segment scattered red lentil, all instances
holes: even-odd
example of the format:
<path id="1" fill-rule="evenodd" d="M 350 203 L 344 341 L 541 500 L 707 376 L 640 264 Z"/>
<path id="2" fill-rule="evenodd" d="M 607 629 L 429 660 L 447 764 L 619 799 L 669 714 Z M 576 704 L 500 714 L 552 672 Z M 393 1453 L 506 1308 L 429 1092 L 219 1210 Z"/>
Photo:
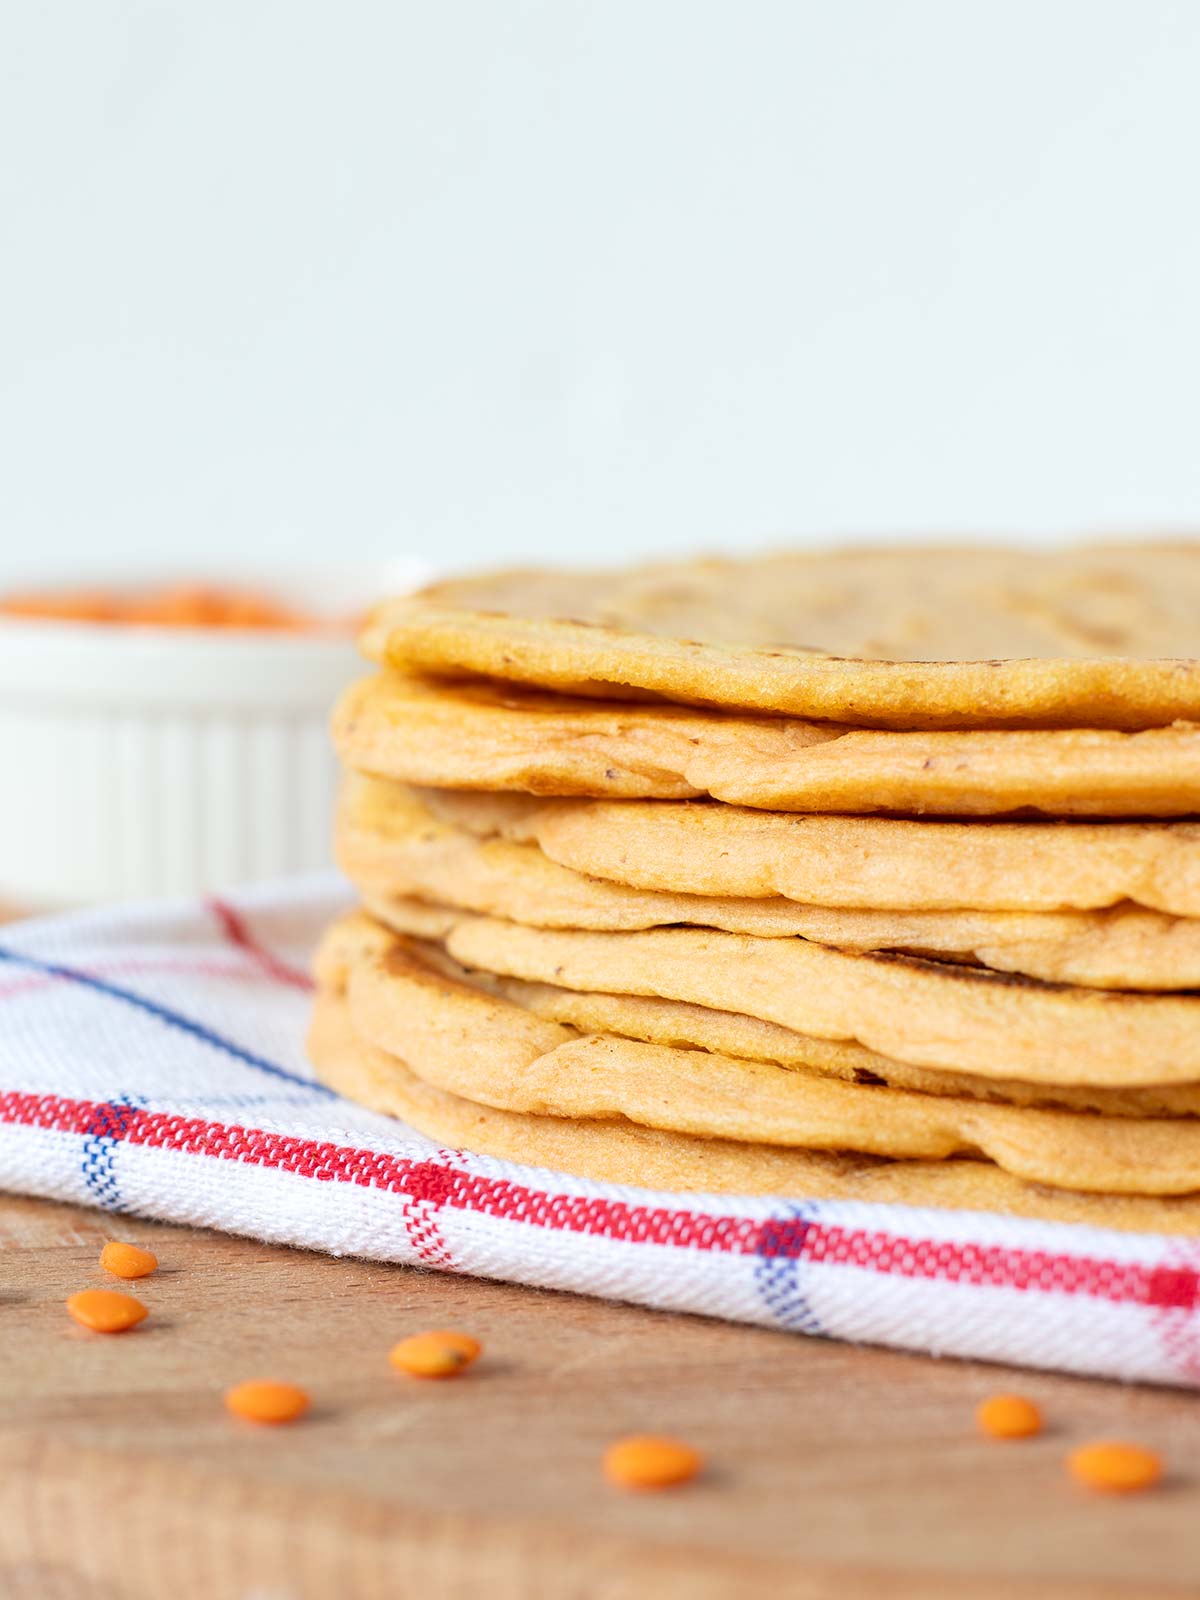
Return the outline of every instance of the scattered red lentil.
<path id="1" fill-rule="evenodd" d="M 994 1438 L 1005 1439 L 1027 1438 L 1038 1434 L 1043 1430 L 1043 1418 L 1039 1407 L 1032 1401 L 1022 1396 L 1010 1394 L 996 1394 L 983 1401 L 977 1408 L 976 1419 L 980 1430 Z"/>
<path id="2" fill-rule="evenodd" d="M 229 1389 L 224 1397 L 227 1410 L 240 1418 L 258 1423 L 272 1425 L 289 1423 L 296 1420 L 308 1411 L 311 1402 L 306 1391 L 292 1384 L 271 1380 L 250 1380 Z"/>
<path id="3" fill-rule="evenodd" d="M 101 1249 L 100 1266 L 111 1274 L 127 1280 L 142 1278 L 156 1271 L 158 1264 L 157 1257 L 151 1252 L 134 1245 L 117 1241 L 110 1241 Z"/>
<path id="4" fill-rule="evenodd" d="M 688 1444 L 666 1437 L 634 1435 L 615 1441 L 606 1450 L 603 1459 L 603 1471 L 609 1481 L 620 1488 L 638 1491 L 656 1491 L 675 1486 L 691 1480 L 701 1472 L 704 1464 L 702 1456 Z"/>
<path id="5" fill-rule="evenodd" d="M 1067 1457 L 1067 1465 L 1070 1473 L 1078 1482 L 1098 1491 L 1110 1493 L 1137 1493 L 1160 1482 L 1164 1469 L 1162 1458 L 1154 1451 L 1136 1444 L 1118 1441 L 1096 1441 L 1078 1448 Z"/>
<path id="6" fill-rule="evenodd" d="M 437 1330 L 412 1336 L 396 1344 L 389 1353 L 389 1361 L 394 1368 L 414 1376 L 430 1378 L 448 1378 L 460 1374 L 476 1360 L 483 1348 L 477 1339 L 463 1332 L 451 1330 Z"/>
<path id="7" fill-rule="evenodd" d="M 137 1299 L 120 1291 L 101 1289 L 89 1289 L 72 1294 L 66 1301 L 68 1313 L 82 1326 L 99 1333 L 118 1333 L 133 1328 L 148 1315 L 147 1308 Z"/>

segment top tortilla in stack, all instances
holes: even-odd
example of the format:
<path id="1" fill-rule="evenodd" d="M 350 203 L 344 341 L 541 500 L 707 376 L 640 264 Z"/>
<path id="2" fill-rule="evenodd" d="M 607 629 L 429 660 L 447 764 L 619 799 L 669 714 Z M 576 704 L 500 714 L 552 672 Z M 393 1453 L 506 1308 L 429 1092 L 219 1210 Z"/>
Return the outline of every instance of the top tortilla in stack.
<path id="1" fill-rule="evenodd" d="M 987 728 L 1145 729 L 1200 715 L 1200 543 L 1088 546 L 1061 552 L 942 548 L 777 554 L 750 560 L 696 560 L 598 574 L 522 571 L 448 581 L 378 608 L 363 637 L 367 653 L 386 667 L 439 678 L 486 677 L 574 695 L 675 701 L 681 704 L 831 721 L 855 727 L 920 730 Z"/>

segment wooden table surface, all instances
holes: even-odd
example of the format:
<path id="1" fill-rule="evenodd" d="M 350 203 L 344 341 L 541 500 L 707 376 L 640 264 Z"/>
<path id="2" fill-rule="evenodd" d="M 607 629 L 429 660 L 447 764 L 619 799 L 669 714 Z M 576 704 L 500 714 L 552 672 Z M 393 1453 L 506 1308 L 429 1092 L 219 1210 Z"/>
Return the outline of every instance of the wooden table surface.
<path id="1" fill-rule="evenodd" d="M 1200 1418 L 1192 1396 L 890 1353 L 408 1269 L 333 1259 L 24 1199 L 0 1197 L 0 1589 L 2 1600 L 362 1600 L 486 1596 L 491 1600 L 801 1597 L 1137 1597 L 1200 1594 Z M 95 1258 L 113 1229 L 156 1250 L 163 1270 L 137 1288 L 153 1315 L 140 1329 L 118 1338 L 88 1334 L 69 1321 L 62 1303 L 72 1290 L 105 1282 Z M 678 1433 L 711 1457 L 706 1478 L 666 1496 L 627 1497 L 601 1482 L 597 1458 L 611 1437 L 633 1429 Z M 1125 1501 L 1092 1497 L 1066 1480 L 1061 1458 L 1074 1442 L 1115 1433 L 1162 1448 L 1174 1472 L 1159 1492 Z M 442 1384 L 402 1378 L 387 1367 L 387 1348 L 407 1331 L 461 1325 L 485 1341 L 486 1355 L 468 1377 Z M 256 1374 L 288 1377 L 312 1390 L 314 1413 L 292 1429 L 259 1430 L 224 1413 L 223 1389 Z M 984 1393 L 1014 1386 L 1040 1400 L 1051 1424 L 1045 1437 L 1016 1445 L 978 1438 L 971 1412 Z"/>

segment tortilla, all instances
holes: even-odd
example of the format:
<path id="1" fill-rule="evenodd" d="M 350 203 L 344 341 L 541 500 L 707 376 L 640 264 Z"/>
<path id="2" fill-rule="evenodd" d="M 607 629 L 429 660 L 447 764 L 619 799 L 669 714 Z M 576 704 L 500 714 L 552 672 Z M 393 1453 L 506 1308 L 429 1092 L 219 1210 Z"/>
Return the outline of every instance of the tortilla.
<path id="1" fill-rule="evenodd" d="M 702 1137 L 919 1159 L 980 1154 L 1027 1181 L 1104 1193 L 1182 1194 L 1200 1190 L 1200 1124 L 1191 1119 L 1113 1119 L 1077 1112 L 1035 1109 L 844 1082 L 826 1075 L 696 1049 L 650 1044 L 601 1033 L 586 1034 L 553 1022 L 434 967 L 406 940 L 394 939 L 383 953 L 350 962 L 346 988 L 352 1023 L 360 1037 L 394 1055 L 402 1052 L 424 1080 L 458 1096 L 508 1111 L 584 1119 L 623 1117 L 638 1124 Z"/>
<path id="2" fill-rule="evenodd" d="M 338 863 L 369 902 L 382 906 L 395 897 L 415 898 L 541 927 L 616 932 L 685 923 L 763 937 L 802 937 L 842 949 L 903 951 L 973 960 L 993 969 L 1086 986 L 1156 991 L 1200 987 L 1200 919 L 1182 920 L 1128 906 L 1097 912 L 882 911 L 804 906 L 781 897 L 755 899 L 695 896 L 641 890 L 585 876 L 550 860 L 536 845 L 484 837 L 439 819 L 414 791 L 393 784 L 381 805 L 369 780 L 349 780 L 343 794 L 336 835 Z"/>
<path id="3" fill-rule="evenodd" d="M 584 874 L 647 890 L 724 897 L 786 897 L 806 904 L 900 910 L 966 909 L 1044 911 L 1117 907 L 1124 900 L 1182 917 L 1200 917 L 1200 823 L 956 822 L 844 816 L 791 816 L 705 802 L 603 802 L 427 789 L 419 792 L 422 805 L 444 820 L 477 833 L 537 844 L 547 857 Z M 359 816 L 383 827 L 399 786 L 379 781 Z"/>
<path id="4" fill-rule="evenodd" d="M 1196 995 L 1145 995 L 1052 985 L 977 968 L 892 954 L 843 952 L 799 939 L 760 939 L 710 930 L 669 928 L 629 933 L 595 933 L 540 929 L 464 913 L 445 938 L 446 950 L 465 967 L 576 990 L 654 996 L 736 1012 L 819 1038 L 856 1041 L 879 1053 L 919 1066 L 1034 1082 L 1124 1088 L 1200 1081 L 1200 997 Z"/>
<path id="5" fill-rule="evenodd" d="M 611 1033 L 646 1042 L 698 1048 L 828 1075 L 853 1083 L 886 1084 L 923 1093 L 961 1096 L 1040 1108 L 1098 1112 L 1110 1116 L 1200 1116 L 1200 1082 L 1125 1089 L 1038 1083 L 925 1068 L 888 1057 L 852 1041 L 822 1039 L 739 1013 L 659 997 L 573 990 L 493 974 L 457 963 L 438 940 L 427 937 L 428 907 L 417 901 L 392 900 L 386 903 L 365 903 L 366 916 L 346 919 L 336 938 L 324 941 L 318 970 L 322 984 L 342 988 L 348 975 L 350 930 L 369 929 L 366 954 L 381 954 L 395 931 L 410 937 L 425 964 L 552 1021 L 563 1022 L 585 1033 Z M 453 924 L 454 913 L 446 911 L 446 933 Z"/>
<path id="6" fill-rule="evenodd" d="M 512 571 L 446 581 L 378 608 L 365 631 L 363 647 L 375 660 L 399 670 L 446 676 L 479 675 L 575 694 L 654 695 L 679 702 L 896 728 L 1079 726 L 1136 729 L 1200 717 L 1200 543 L 1178 542 L 1045 551 L 985 548 L 904 548 L 778 553 L 749 559 L 680 561 L 606 572 Z"/>
<path id="7" fill-rule="evenodd" d="M 1181 1234 L 1200 1233 L 1200 1205 L 1194 1197 L 1089 1194 L 1025 1183 L 987 1162 L 963 1159 L 898 1161 L 700 1138 L 639 1126 L 622 1119 L 575 1119 L 507 1112 L 480 1105 L 426 1083 L 404 1061 L 364 1041 L 353 1028 L 346 999 L 327 988 L 318 992 L 309 1042 L 310 1055 L 323 1082 L 360 1103 L 399 1118 L 444 1145 L 596 1179 L 673 1190 L 834 1198 L 999 1212 L 1106 1227 Z"/>
<path id="8" fill-rule="evenodd" d="M 613 798 L 687 799 L 705 795 L 733 804 L 778 811 L 1000 815 L 1034 811 L 1053 816 L 1179 816 L 1200 810 L 1200 726 L 1185 723 L 1133 733 L 1088 728 L 1026 731 L 904 732 L 868 731 L 782 718 L 699 711 L 673 705 L 626 705 L 501 689 L 480 684 L 442 686 L 387 674 L 355 684 L 342 697 L 334 716 L 334 741 L 346 766 L 374 775 L 426 786 Z"/>
<path id="9" fill-rule="evenodd" d="M 1161 1117 L 1200 1117 L 1200 1083 L 1124 1089 L 1034 1083 L 923 1068 L 880 1055 L 852 1041 L 821 1040 L 743 1015 L 655 997 L 568 990 L 549 985 L 495 977 L 457 966 L 437 943 L 422 946 L 422 958 L 434 965 L 444 962 L 452 972 L 470 975 L 471 981 L 516 1002 L 546 1019 L 565 1023 L 587 1033 L 606 1032 L 655 1043 L 703 1049 L 813 1071 L 855 1083 L 882 1084 L 926 1094 L 954 1095 L 1038 1108 L 1096 1112 L 1106 1116 Z"/>

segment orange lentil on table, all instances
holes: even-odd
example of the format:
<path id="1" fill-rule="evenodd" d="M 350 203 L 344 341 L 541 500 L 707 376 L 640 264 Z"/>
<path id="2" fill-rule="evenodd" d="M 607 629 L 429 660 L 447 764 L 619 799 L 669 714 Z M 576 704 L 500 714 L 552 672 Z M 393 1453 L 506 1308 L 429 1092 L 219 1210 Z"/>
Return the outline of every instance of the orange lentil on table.
<path id="1" fill-rule="evenodd" d="M 1013 1439 L 1033 1437 L 1043 1430 L 1043 1418 L 1039 1407 L 1026 1397 L 1010 1394 L 997 1394 L 986 1399 L 977 1407 L 976 1420 L 981 1431 L 995 1438 Z"/>
<path id="2" fill-rule="evenodd" d="M 118 1241 L 110 1241 L 104 1245 L 100 1255 L 100 1266 L 113 1275 L 129 1280 L 145 1277 L 156 1271 L 158 1266 L 157 1257 L 151 1252 L 135 1245 Z"/>
<path id="3" fill-rule="evenodd" d="M 482 1348 L 480 1342 L 470 1335 L 456 1330 L 437 1330 L 415 1335 L 398 1342 L 389 1353 L 389 1362 L 394 1368 L 414 1376 L 439 1379 L 453 1377 L 465 1371 L 480 1355 Z"/>
<path id="4" fill-rule="evenodd" d="M 69 1313 L 76 1322 L 92 1331 L 103 1333 L 121 1333 L 134 1327 L 148 1316 L 147 1308 L 137 1299 L 120 1291 L 92 1289 L 78 1292 L 67 1298 L 66 1306 Z"/>
<path id="5" fill-rule="evenodd" d="M 1092 1442 L 1076 1449 L 1067 1458 L 1068 1471 L 1075 1480 L 1089 1488 L 1108 1493 L 1136 1493 L 1151 1487 L 1161 1480 L 1164 1470 L 1162 1458 L 1158 1453 L 1143 1446 L 1128 1442 L 1105 1440 Z"/>
<path id="6" fill-rule="evenodd" d="M 668 1437 L 636 1435 L 617 1440 L 608 1447 L 603 1456 L 603 1471 L 609 1482 L 620 1488 L 638 1491 L 655 1491 L 673 1487 L 693 1479 L 702 1471 L 704 1463 L 700 1453 L 685 1443 Z"/>
<path id="7" fill-rule="evenodd" d="M 310 1406 L 309 1396 L 305 1390 L 289 1383 L 272 1380 L 249 1380 L 232 1388 L 225 1394 L 225 1403 L 228 1410 L 240 1418 L 262 1424 L 275 1425 L 289 1423 L 296 1420 L 307 1412 Z"/>

